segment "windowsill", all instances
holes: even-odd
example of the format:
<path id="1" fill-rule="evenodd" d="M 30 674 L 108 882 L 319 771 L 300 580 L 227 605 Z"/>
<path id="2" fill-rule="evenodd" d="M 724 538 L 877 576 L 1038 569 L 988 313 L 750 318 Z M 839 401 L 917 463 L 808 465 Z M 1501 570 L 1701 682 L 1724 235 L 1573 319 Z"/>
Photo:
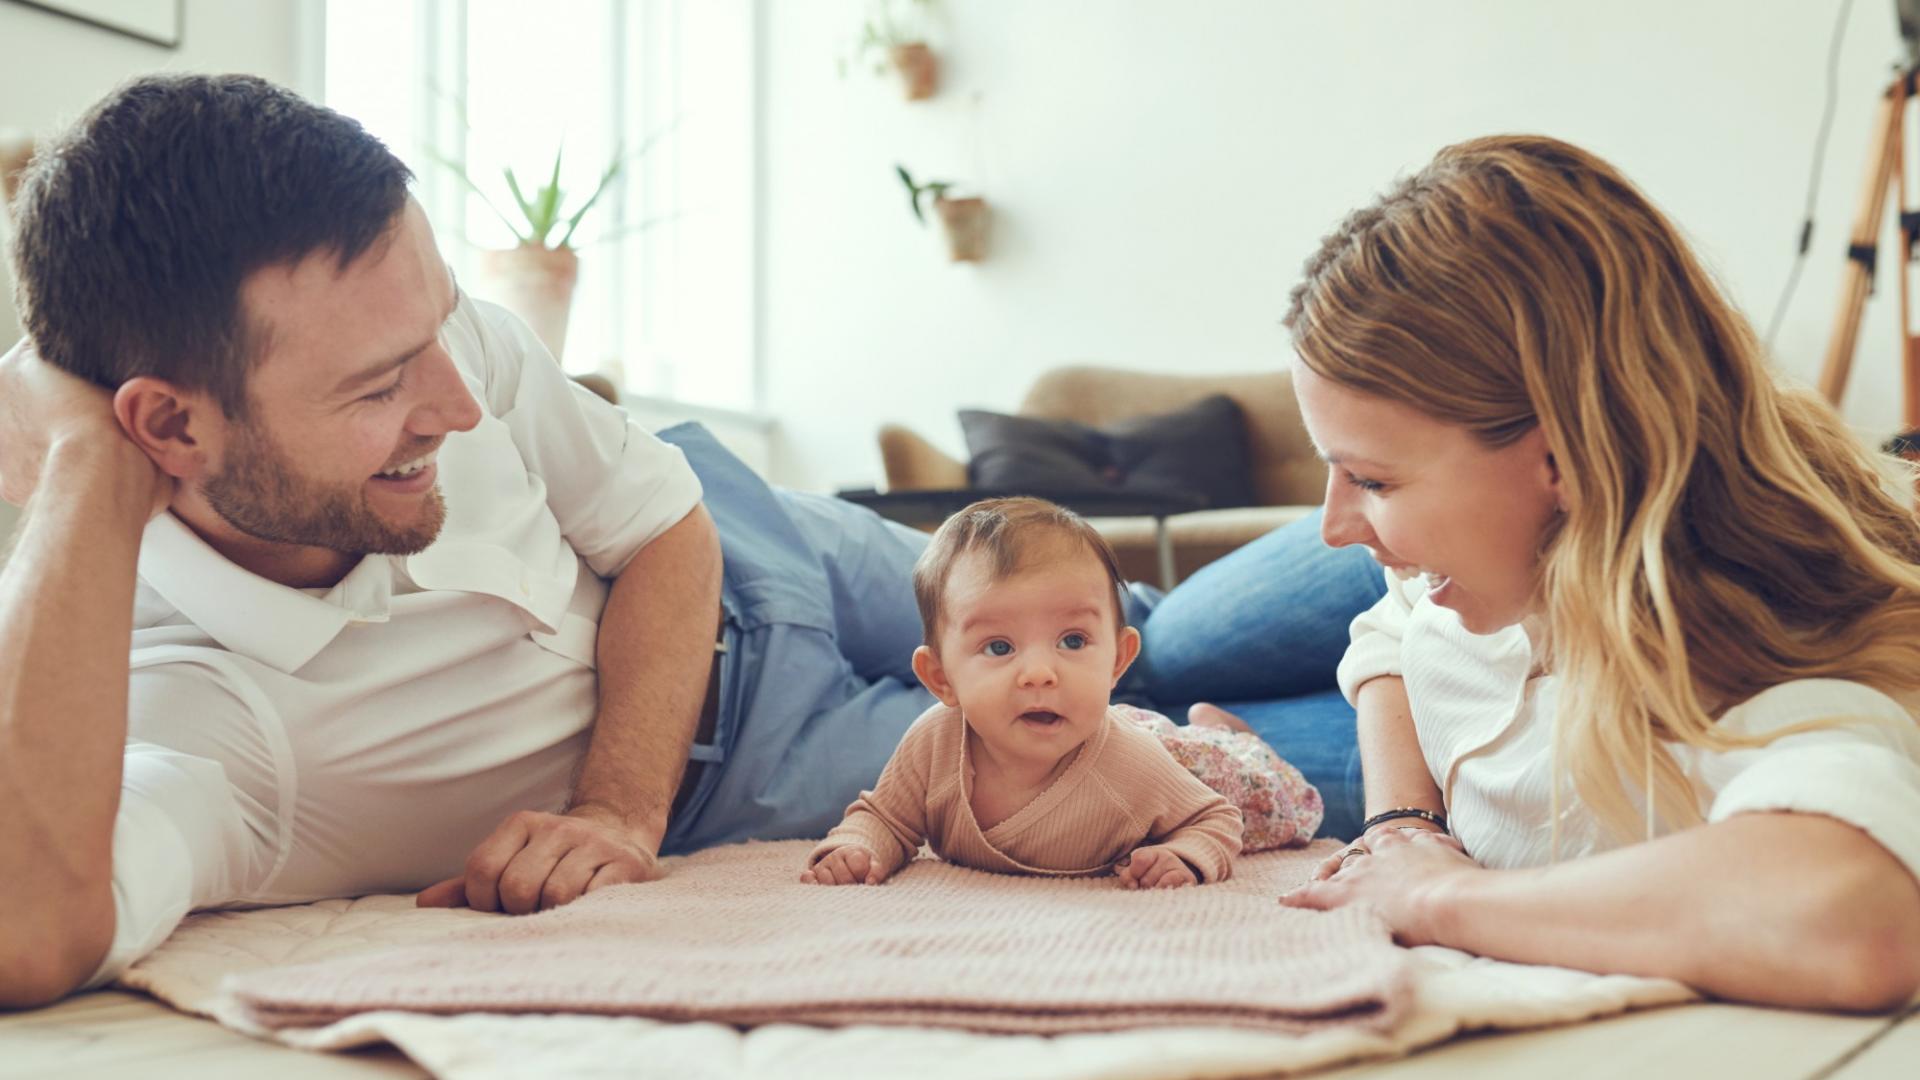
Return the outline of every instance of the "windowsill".
<path id="1" fill-rule="evenodd" d="M 623 388 L 619 392 L 622 406 L 636 406 L 647 411 L 672 414 L 692 419 L 709 420 L 764 433 L 771 431 L 775 424 L 774 417 L 761 412 L 695 403 L 636 393 Z"/>

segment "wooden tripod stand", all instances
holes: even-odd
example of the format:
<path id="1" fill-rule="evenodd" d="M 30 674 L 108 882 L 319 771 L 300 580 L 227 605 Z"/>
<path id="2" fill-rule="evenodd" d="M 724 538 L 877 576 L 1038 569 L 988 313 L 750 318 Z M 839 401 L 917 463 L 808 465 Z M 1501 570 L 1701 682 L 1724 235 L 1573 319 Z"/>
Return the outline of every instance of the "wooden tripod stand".
<path id="1" fill-rule="evenodd" d="M 1896 436 L 1889 448 L 1905 457 L 1920 458 L 1920 334 L 1915 333 L 1910 308 L 1909 276 L 1920 235 L 1920 215 L 1909 203 L 1904 135 L 1907 108 L 1914 98 L 1920 67 L 1911 67 L 1901 72 L 1882 95 L 1861 199 L 1852 230 L 1839 307 L 1818 384 L 1819 392 L 1838 408 L 1850 372 L 1862 314 L 1875 274 L 1878 236 L 1891 184 L 1900 203 L 1901 257 L 1899 261 L 1899 308 L 1902 375 L 1902 434 Z"/>

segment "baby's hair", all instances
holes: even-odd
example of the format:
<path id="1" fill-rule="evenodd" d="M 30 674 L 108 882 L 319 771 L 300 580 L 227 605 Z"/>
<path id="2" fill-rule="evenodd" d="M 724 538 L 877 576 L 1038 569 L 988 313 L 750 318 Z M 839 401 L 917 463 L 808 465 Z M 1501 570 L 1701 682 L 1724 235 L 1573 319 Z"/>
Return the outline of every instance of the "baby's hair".
<path id="1" fill-rule="evenodd" d="M 989 557 L 995 581 L 1008 577 L 1031 559 L 1034 542 L 1043 539 L 1075 541 L 1100 562 L 1111 582 L 1117 627 L 1125 627 L 1124 582 L 1115 553 L 1107 540 L 1078 514 L 1045 500 L 1031 497 L 984 499 L 956 512 L 941 525 L 913 569 L 913 586 L 923 624 L 924 642 L 935 648 L 948 579 L 956 562 L 966 553 L 979 552 Z"/>

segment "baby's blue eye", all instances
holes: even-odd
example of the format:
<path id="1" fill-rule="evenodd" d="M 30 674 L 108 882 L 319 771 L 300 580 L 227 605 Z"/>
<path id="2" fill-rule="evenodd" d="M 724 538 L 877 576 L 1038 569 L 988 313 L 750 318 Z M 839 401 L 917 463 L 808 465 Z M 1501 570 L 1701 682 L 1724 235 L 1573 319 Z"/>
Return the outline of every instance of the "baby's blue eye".
<path id="1" fill-rule="evenodd" d="M 1013 648 L 1009 642 L 1002 640 L 995 640 L 986 644 L 985 651 L 990 655 L 998 657 L 1008 656 L 1013 652 Z"/>
<path id="2" fill-rule="evenodd" d="M 1060 641 L 1061 646 L 1069 650 L 1079 650 L 1085 648 L 1089 643 L 1086 636 L 1077 632 L 1066 634 Z"/>

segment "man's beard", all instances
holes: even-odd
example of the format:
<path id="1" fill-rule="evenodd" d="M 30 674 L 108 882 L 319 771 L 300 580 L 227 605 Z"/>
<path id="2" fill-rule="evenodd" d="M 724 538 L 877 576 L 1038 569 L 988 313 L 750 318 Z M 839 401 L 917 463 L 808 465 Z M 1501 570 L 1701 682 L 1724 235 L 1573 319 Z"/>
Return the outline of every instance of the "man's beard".
<path id="1" fill-rule="evenodd" d="M 445 520 L 445 503 L 437 485 L 422 498 L 420 517 L 411 527 L 399 528 L 382 519 L 369 503 L 363 487 L 329 486 L 302 476 L 266 433 L 247 423 L 235 426 L 221 471 L 207 480 L 203 491 L 211 507 L 230 525 L 253 538 L 269 542 L 310 546 L 354 554 L 412 555 L 426 549 L 437 536 Z"/>

